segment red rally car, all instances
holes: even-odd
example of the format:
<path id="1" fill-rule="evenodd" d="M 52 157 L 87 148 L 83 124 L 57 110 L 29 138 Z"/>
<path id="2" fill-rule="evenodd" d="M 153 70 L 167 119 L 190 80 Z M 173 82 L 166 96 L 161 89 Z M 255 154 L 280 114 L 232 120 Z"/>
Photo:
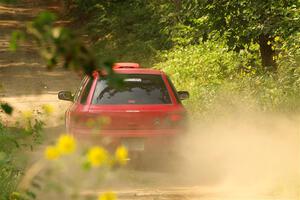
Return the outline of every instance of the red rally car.
<path id="1" fill-rule="evenodd" d="M 109 84 L 106 76 L 99 73 L 95 72 L 92 77 L 85 76 L 77 92 L 73 95 L 68 91 L 61 91 L 58 95 L 59 99 L 73 102 L 66 112 L 66 128 L 68 132 L 79 138 L 91 138 L 92 135 L 99 135 L 104 140 L 109 142 L 108 146 L 117 146 L 121 144 L 127 147 L 131 151 L 158 151 L 172 149 L 172 144 L 178 137 L 184 133 L 186 126 L 186 111 L 181 102 L 183 100 L 189 97 L 189 93 L 185 91 L 181 91 L 177 92 L 171 81 L 165 73 L 159 70 L 141 68 L 139 64 L 135 63 L 116 63 L 113 67 L 114 72 L 118 74 L 123 79 L 123 83 L 121 87 L 114 87 Z"/>

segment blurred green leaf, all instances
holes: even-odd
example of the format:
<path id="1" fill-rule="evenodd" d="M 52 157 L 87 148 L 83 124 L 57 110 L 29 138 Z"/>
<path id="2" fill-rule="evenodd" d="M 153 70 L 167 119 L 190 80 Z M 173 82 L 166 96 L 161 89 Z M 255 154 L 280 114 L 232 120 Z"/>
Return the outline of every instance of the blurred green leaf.
<path id="1" fill-rule="evenodd" d="M 44 11 L 40 13 L 39 13 L 37 17 L 34 19 L 33 24 L 39 27 L 48 26 L 48 25 L 52 25 L 57 18 L 55 14 L 49 11 Z"/>
<path id="2" fill-rule="evenodd" d="M 13 107 L 11 106 L 7 103 L 1 103 L 0 106 L 3 111 L 7 114 L 11 115 L 13 111 Z"/>
<path id="3" fill-rule="evenodd" d="M 12 51 L 16 51 L 18 47 L 18 44 L 20 40 L 24 39 L 24 33 L 20 31 L 14 31 L 11 36 L 9 44 L 9 49 Z"/>
<path id="4" fill-rule="evenodd" d="M 86 161 L 84 163 L 83 161 L 82 168 L 82 169 L 87 171 L 91 169 L 91 165 L 90 162 Z"/>

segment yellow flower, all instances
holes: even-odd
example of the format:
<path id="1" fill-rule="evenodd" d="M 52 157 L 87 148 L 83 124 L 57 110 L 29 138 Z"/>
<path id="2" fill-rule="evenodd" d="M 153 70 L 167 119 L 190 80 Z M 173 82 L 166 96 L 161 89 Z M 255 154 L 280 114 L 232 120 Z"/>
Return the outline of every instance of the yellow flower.
<path id="1" fill-rule="evenodd" d="M 76 143 L 75 138 L 68 134 L 64 134 L 60 136 L 57 142 L 57 147 L 60 153 L 63 154 L 69 154 L 74 152 L 76 148 Z"/>
<path id="2" fill-rule="evenodd" d="M 54 160 L 58 158 L 59 158 L 60 154 L 58 149 L 54 146 L 48 146 L 45 150 L 44 155 L 46 159 L 50 160 Z"/>
<path id="3" fill-rule="evenodd" d="M 102 165 L 110 163 L 109 162 L 109 156 L 107 152 L 104 148 L 97 146 L 90 148 L 87 154 L 87 158 L 89 163 L 94 167 L 98 167 Z"/>
<path id="4" fill-rule="evenodd" d="M 52 29 L 52 36 L 55 38 L 59 38 L 61 34 L 62 30 L 62 28 L 58 27 L 56 27 Z"/>
<path id="5" fill-rule="evenodd" d="M 33 116 L 33 112 L 31 111 L 26 111 L 22 112 L 22 114 L 25 119 L 31 119 Z"/>
<path id="6" fill-rule="evenodd" d="M 98 200 L 116 200 L 117 198 L 116 194 L 113 192 L 106 192 L 104 193 L 98 197 Z"/>
<path id="7" fill-rule="evenodd" d="M 122 165 L 125 165 L 127 163 L 128 159 L 128 151 L 125 146 L 121 146 L 117 148 L 115 152 L 115 158 L 117 162 L 118 163 Z"/>
<path id="8" fill-rule="evenodd" d="M 52 105 L 48 104 L 44 104 L 42 107 L 43 111 L 48 115 L 52 114 L 54 111 L 54 107 Z"/>

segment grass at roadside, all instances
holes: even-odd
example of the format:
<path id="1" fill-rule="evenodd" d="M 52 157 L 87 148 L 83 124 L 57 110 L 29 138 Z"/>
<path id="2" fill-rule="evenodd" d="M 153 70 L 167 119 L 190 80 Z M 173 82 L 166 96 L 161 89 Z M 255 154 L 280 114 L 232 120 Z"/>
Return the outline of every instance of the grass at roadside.
<path id="1" fill-rule="evenodd" d="M 42 139 L 42 129 L 44 124 L 42 121 L 35 119 L 25 119 L 25 128 L 18 124 L 14 127 L 8 127 L 0 123 L 0 195 L 0 200 L 11 199 L 16 195 L 17 187 L 20 178 L 24 175 L 24 171 L 27 165 L 28 159 L 26 152 L 33 150 L 37 145 L 41 143 Z"/>

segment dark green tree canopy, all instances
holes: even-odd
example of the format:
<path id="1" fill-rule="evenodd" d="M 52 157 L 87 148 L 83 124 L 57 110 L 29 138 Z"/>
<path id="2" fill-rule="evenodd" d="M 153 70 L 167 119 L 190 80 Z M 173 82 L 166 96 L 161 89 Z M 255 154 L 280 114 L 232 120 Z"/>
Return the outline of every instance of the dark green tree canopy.
<path id="1" fill-rule="evenodd" d="M 265 69 L 272 71 L 276 70 L 277 63 L 274 58 L 277 52 L 273 42 L 280 40 L 286 40 L 292 35 L 300 29 L 300 1 L 298 0 L 191 0 L 151 0 L 147 1 L 139 0 L 93 0 L 89 1 L 81 0 L 65 0 L 69 5 L 73 4 L 78 9 L 89 14 L 94 13 L 96 17 L 91 24 L 92 29 L 91 32 L 96 32 L 96 38 L 101 38 L 101 41 L 97 43 L 104 48 L 109 49 L 125 49 L 120 55 L 114 55 L 117 57 L 121 57 L 129 52 L 128 49 L 138 49 L 147 47 L 148 51 L 147 55 L 133 57 L 136 59 L 140 57 L 147 57 L 153 49 L 158 50 L 164 50 L 170 48 L 175 45 L 195 44 L 208 39 L 212 39 L 218 36 L 225 40 L 230 50 L 240 51 L 242 49 L 246 49 L 253 44 L 258 44 L 261 58 L 261 62 Z M 138 55 L 139 50 L 133 54 Z"/>
<path id="2" fill-rule="evenodd" d="M 271 0 L 217 0 L 193 0 L 189 1 L 182 1 L 183 6 L 189 10 L 183 17 L 186 19 L 185 23 L 193 26 L 197 26 L 201 28 L 200 33 L 204 36 L 208 34 L 213 35 L 215 32 L 225 37 L 227 43 L 230 48 L 238 51 L 241 49 L 245 48 L 252 43 L 257 43 L 260 45 L 260 49 L 262 60 L 262 64 L 266 67 L 275 67 L 275 62 L 273 58 L 275 52 L 272 47 L 272 43 L 276 37 L 285 38 L 289 37 L 290 35 L 299 30 L 300 26 L 300 1 L 296 0 L 279 0 L 275 1 Z"/>

